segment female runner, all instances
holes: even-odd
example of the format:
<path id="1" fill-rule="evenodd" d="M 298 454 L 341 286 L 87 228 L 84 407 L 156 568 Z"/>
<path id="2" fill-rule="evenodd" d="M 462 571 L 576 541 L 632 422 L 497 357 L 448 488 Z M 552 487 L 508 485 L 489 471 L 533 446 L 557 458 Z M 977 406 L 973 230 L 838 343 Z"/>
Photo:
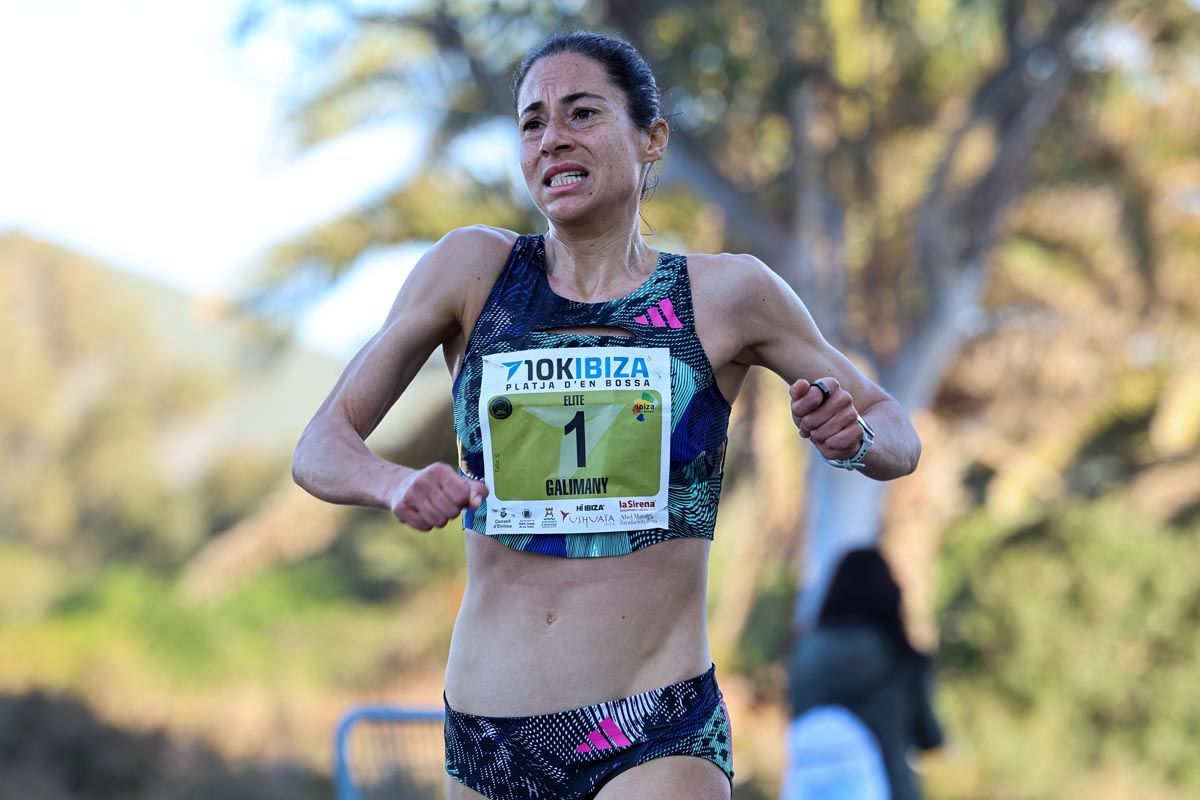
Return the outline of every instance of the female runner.
<path id="1" fill-rule="evenodd" d="M 382 328 L 355 356 L 304 432 L 294 453 L 293 472 L 299 485 L 326 501 L 384 508 L 411 527 L 428 532 L 463 514 L 468 580 L 450 647 L 445 689 L 447 791 L 450 798 L 730 798 L 732 774 L 729 723 L 710 659 L 705 617 L 707 563 L 719 495 L 729 410 L 751 365 L 763 365 L 789 383 L 794 423 L 825 460 L 884 481 L 913 471 L 921 444 L 904 410 L 824 340 L 799 297 L 763 263 L 749 255 L 679 255 L 657 251 L 639 235 L 639 210 L 650 166 L 664 156 L 669 136 L 654 77 L 633 47 L 608 37 L 578 32 L 549 39 L 524 59 L 514 83 L 521 167 L 529 193 L 549 224 L 545 235 L 523 235 L 482 225 L 451 231 L 422 257 L 403 286 Z M 405 466 L 378 459 L 363 443 L 438 345 L 451 372 L 460 463 Z"/>

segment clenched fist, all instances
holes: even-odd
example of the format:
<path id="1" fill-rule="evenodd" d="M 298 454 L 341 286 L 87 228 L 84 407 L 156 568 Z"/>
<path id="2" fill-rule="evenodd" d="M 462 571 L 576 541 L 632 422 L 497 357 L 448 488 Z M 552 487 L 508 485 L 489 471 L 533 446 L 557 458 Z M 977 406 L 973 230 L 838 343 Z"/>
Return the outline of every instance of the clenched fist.
<path id="1" fill-rule="evenodd" d="M 811 440 L 823 456 L 832 460 L 850 458 L 856 453 L 863 440 L 863 430 L 858 421 L 858 413 L 851 395 L 841 387 L 836 378 L 826 377 L 816 381 L 798 380 L 789 387 L 793 420 L 802 436 Z M 824 393 L 818 384 L 825 386 Z"/>
<path id="2" fill-rule="evenodd" d="M 460 476 L 455 469 L 444 463 L 434 463 L 411 474 L 394 489 L 389 498 L 389 509 L 400 522 L 422 531 L 443 527 L 466 508 L 478 509 L 488 494 L 487 487 L 483 482 Z"/>

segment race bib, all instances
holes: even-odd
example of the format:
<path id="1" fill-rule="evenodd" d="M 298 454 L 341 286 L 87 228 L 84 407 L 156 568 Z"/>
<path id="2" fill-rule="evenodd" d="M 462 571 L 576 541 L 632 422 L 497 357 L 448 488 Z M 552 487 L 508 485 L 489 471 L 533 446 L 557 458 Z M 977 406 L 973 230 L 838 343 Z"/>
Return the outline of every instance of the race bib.
<path id="1" fill-rule="evenodd" d="M 486 533 L 591 533 L 669 527 L 667 504 L 671 422 L 670 359 L 668 348 L 589 347 L 539 349 L 483 356 L 479 415 L 489 496 Z"/>

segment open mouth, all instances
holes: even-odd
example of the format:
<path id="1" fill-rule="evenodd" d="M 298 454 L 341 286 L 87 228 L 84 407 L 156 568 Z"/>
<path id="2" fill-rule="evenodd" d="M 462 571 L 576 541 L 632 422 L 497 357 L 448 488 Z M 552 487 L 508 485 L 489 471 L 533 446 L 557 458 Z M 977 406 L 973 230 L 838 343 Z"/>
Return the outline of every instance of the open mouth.
<path id="1" fill-rule="evenodd" d="M 587 177 L 588 173 L 582 170 L 572 170 L 557 173 L 543 183 L 550 188 L 558 188 L 567 187 L 581 182 Z"/>

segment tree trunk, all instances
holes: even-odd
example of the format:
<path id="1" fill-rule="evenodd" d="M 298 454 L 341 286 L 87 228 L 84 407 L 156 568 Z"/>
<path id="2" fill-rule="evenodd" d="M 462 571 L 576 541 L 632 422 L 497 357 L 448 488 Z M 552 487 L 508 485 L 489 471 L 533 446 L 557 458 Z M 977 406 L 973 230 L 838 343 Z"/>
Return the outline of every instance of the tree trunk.
<path id="1" fill-rule="evenodd" d="M 839 558 L 848 550 L 858 547 L 874 546 L 878 539 L 886 485 L 849 471 L 837 469 L 825 464 L 814 454 L 814 462 L 809 471 L 807 513 L 804 523 L 808 535 L 803 552 L 800 589 L 797 596 L 796 623 L 802 631 L 809 629 L 815 622 L 825 590 Z"/>

